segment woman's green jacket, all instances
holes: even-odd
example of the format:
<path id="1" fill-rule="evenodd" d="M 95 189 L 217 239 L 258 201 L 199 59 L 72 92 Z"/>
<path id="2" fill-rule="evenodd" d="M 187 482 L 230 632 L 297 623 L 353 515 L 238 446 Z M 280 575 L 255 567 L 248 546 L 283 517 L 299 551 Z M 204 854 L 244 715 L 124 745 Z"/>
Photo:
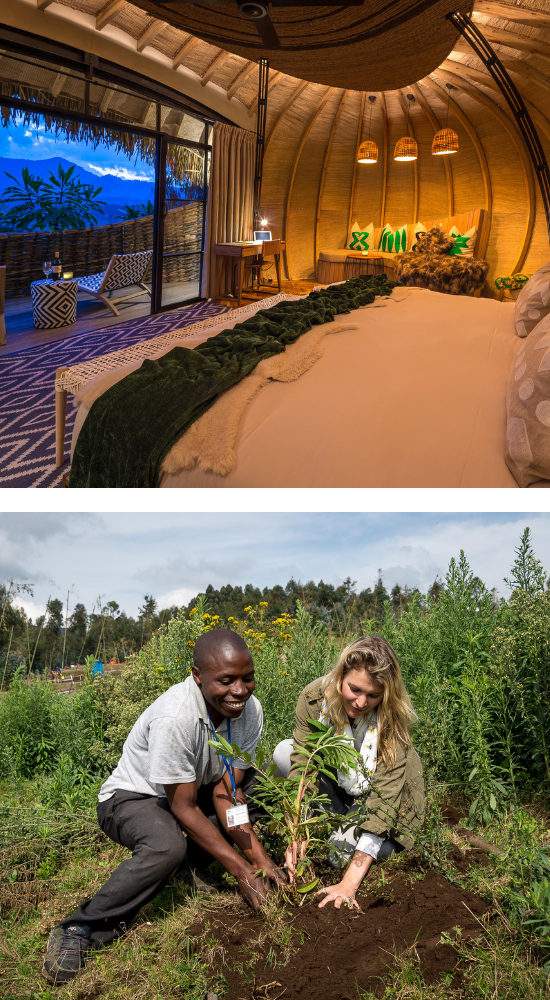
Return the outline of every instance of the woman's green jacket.
<path id="1" fill-rule="evenodd" d="M 388 767 L 379 756 L 369 793 L 360 804 L 367 817 L 359 826 L 364 830 L 384 838 L 393 837 L 409 850 L 413 847 L 416 832 L 423 821 L 425 806 L 423 770 L 418 753 L 412 745 L 405 747 L 398 742 L 395 763 Z M 325 677 L 312 681 L 302 692 L 297 703 L 294 742 L 305 747 L 305 738 L 314 730 L 308 720 L 319 720 L 324 697 L 322 685 Z M 296 775 L 301 768 L 303 758 L 295 750 L 291 755 L 290 775 Z"/>

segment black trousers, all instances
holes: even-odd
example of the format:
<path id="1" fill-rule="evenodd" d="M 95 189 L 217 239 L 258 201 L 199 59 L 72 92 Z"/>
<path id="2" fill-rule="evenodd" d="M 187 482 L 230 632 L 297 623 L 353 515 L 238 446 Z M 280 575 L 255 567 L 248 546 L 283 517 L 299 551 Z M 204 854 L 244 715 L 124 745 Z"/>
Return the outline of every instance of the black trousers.
<path id="1" fill-rule="evenodd" d="M 176 873 L 186 858 L 193 866 L 206 867 L 214 859 L 189 838 L 184 836 L 181 826 L 170 810 L 166 799 L 121 790 L 117 790 L 111 798 L 97 804 L 98 825 L 110 839 L 133 851 L 132 856 L 121 863 L 94 897 L 84 901 L 72 915 L 60 922 L 58 926 L 67 927 L 76 923 L 87 924 L 91 929 L 92 943 L 108 943 L 124 933 L 141 908 L 154 898 Z M 213 785 L 205 785 L 198 789 L 197 804 L 210 821 L 226 838 L 230 840 L 218 821 L 213 802 Z M 250 768 L 245 772 L 242 787 L 249 809 L 250 820 L 254 824 L 260 817 L 261 811 L 252 798 L 255 779 L 254 772 Z"/>

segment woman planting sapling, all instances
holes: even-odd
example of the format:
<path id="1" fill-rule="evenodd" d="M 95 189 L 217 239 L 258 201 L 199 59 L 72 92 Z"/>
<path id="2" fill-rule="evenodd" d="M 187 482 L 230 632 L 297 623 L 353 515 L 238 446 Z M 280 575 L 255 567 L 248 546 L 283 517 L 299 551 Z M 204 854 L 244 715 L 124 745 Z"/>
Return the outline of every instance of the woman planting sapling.
<path id="1" fill-rule="evenodd" d="M 329 861 L 340 869 L 351 855 L 350 865 L 339 883 L 319 891 L 325 894 L 320 907 L 332 901 L 337 909 L 343 902 L 355 906 L 355 894 L 373 862 L 413 846 L 415 831 L 422 822 L 424 810 L 424 786 L 421 761 L 410 740 L 410 730 L 415 714 L 405 688 L 396 654 L 383 637 L 371 636 L 358 639 L 345 648 L 330 673 L 310 683 L 300 695 L 297 706 L 294 739 L 282 741 L 275 749 L 274 760 L 280 774 L 296 776 L 303 766 L 303 756 L 297 747 L 304 747 L 317 719 L 348 739 L 361 755 L 362 764 L 357 770 L 335 771 L 333 778 L 319 772 L 316 778 L 318 788 L 331 801 L 325 807 L 330 813 L 343 815 L 343 822 L 331 836 Z M 290 878 L 294 878 L 299 858 L 304 855 L 305 841 L 295 841 L 287 849 L 286 860 Z"/>

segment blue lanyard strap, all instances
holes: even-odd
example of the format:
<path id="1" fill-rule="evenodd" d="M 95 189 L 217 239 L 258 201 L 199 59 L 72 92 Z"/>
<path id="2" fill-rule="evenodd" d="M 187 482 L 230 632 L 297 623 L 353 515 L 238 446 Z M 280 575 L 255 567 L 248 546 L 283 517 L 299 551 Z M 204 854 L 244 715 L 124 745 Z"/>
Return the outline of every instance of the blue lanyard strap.
<path id="1" fill-rule="evenodd" d="M 220 754 L 221 757 L 230 778 L 234 803 L 237 804 L 236 787 L 233 770 L 233 759 L 232 757 L 228 759 L 224 754 Z M 208 712 L 209 721 L 216 741 L 219 742 L 218 735 Z M 231 745 L 230 721 L 228 717 L 227 722 L 228 741 Z"/>

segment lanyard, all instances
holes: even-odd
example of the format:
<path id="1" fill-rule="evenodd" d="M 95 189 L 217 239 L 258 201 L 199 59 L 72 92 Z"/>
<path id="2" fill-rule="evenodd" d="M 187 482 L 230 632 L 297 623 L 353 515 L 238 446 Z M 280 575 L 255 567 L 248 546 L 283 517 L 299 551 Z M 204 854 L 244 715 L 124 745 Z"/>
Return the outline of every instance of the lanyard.
<path id="1" fill-rule="evenodd" d="M 221 757 L 230 778 L 234 803 L 237 804 L 236 787 L 233 771 L 233 767 L 232 765 L 233 759 L 232 757 L 228 759 L 224 754 L 220 754 Z M 219 742 L 217 733 L 209 714 L 208 712 L 209 721 L 216 741 Z M 230 721 L 228 717 L 227 722 L 228 742 L 231 743 Z"/>

